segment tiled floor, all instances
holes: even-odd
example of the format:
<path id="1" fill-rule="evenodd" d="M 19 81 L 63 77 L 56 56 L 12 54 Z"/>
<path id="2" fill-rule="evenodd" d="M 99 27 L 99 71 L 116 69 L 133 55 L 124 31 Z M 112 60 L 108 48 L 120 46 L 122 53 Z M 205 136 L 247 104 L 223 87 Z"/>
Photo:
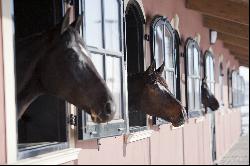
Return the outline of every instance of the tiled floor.
<path id="1" fill-rule="evenodd" d="M 241 137 L 238 143 L 237 142 L 224 157 L 221 161 L 218 162 L 218 165 L 249 165 L 249 134 L 248 134 L 245 136 Z"/>

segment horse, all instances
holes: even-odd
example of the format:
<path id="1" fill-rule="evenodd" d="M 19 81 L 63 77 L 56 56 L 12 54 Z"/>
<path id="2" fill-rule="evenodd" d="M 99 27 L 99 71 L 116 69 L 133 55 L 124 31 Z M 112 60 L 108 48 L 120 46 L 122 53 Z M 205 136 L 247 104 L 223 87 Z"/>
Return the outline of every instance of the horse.
<path id="1" fill-rule="evenodd" d="M 115 112 L 115 103 L 112 95 L 105 82 L 98 73 L 94 65 L 89 57 L 90 54 L 80 34 L 80 28 L 82 24 L 83 17 L 81 15 L 70 25 L 70 7 L 66 13 L 61 22 L 52 28 L 41 33 L 33 35 L 29 37 L 16 42 L 16 82 L 17 104 L 17 119 L 20 119 L 32 102 L 42 95 L 51 95 L 69 102 L 70 103 L 90 114 L 94 123 L 105 123 L 113 119 Z"/>
<path id="2" fill-rule="evenodd" d="M 164 64 L 159 68 L 155 71 L 156 65 L 155 61 L 153 61 L 149 68 L 145 72 L 133 74 L 128 76 L 128 90 L 129 110 L 138 111 L 142 111 L 152 116 L 156 116 L 161 118 L 167 121 L 172 123 L 173 126 L 178 127 L 184 124 L 186 119 L 186 112 L 180 101 L 178 101 L 175 97 L 170 91 L 166 82 L 162 75 L 165 66 Z"/>
<path id="3" fill-rule="evenodd" d="M 207 83 L 206 84 L 207 77 L 206 77 L 202 79 L 201 91 L 202 103 L 204 105 L 205 109 L 205 114 L 207 114 L 207 107 L 208 107 L 213 111 L 214 111 L 218 110 L 219 106 L 219 102 L 218 101 L 209 89 Z"/>

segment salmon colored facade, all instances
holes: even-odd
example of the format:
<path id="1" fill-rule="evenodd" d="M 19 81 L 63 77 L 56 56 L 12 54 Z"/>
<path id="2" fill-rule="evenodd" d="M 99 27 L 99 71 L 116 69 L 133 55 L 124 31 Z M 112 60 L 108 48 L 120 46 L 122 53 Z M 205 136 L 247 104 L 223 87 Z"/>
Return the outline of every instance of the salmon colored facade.
<path id="1" fill-rule="evenodd" d="M 173 129 L 170 124 L 161 125 L 158 130 L 154 130 L 151 137 L 131 143 L 126 144 L 124 136 L 120 136 L 100 139 L 100 143 L 99 148 L 96 140 L 90 141 L 76 141 L 76 148 L 82 149 L 79 154 L 78 159 L 64 164 L 79 164 L 83 165 L 92 164 L 147 164 L 213 164 L 211 150 L 211 141 L 210 116 L 206 115 L 204 119 L 200 118 L 189 119 L 182 128 Z M 179 28 L 182 44 L 181 52 L 183 53 L 185 40 L 190 37 L 194 38 L 198 32 L 201 36 L 200 47 L 203 53 L 210 48 L 209 37 L 209 30 L 203 26 L 202 15 L 196 11 L 190 10 L 185 7 L 185 0 L 141 0 L 142 9 L 145 13 L 146 18 L 145 33 L 149 34 L 151 20 L 156 14 L 165 16 L 171 20 L 177 14 L 180 20 Z M 228 107 L 228 97 L 227 76 L 225 73 L 224 82 L 224 102 L 225 106 L 220 110 L 215 113 L 216 143 L 216 156 L 217 160 L 221 158 L 240 137 L 241 125 L 240 110 L 236 108 L 232 109 Z M 6 149 L 4 97 L 4 83 L 2 47 L 1 23 L 2 15 L 0 19 L 0 108 L 0 164 L 6 164 Z M 223 45 L 222 41 L 218 41 L 212 47 L 214 54 L 216 88 L 216 97 L 220 99 L 219 82 L 219 55 L 223 53 L 224 57 L 223 63 L 224 73 L 228 72 L 226 67 L 230 61 L 230 69 L 238 69 L 238 63 Z M 180 57 L 181 79 L 181 84 L 182 102 L 185 106 L 185 79 L 184 57 Z M 149 66 L 151 59 L 149 42 L 145 42 L 145 58 L 147 66 Z M 203 66 L 200 70 L 203 71 Z"/>

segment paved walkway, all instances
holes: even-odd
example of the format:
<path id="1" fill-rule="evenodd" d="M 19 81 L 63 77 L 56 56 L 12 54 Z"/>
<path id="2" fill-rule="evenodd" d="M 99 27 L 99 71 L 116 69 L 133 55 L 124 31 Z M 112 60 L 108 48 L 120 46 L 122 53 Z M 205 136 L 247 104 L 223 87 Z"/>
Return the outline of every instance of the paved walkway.
<path id="1" fill-rule="evenodd" d="M 230 151 L 226 154 L 222 160 L 218 162 L 218 165 L 249 165 L 249 134 L 246 136 L 244 136 L 240 138 L 239 142 L 234 145 Z"/>

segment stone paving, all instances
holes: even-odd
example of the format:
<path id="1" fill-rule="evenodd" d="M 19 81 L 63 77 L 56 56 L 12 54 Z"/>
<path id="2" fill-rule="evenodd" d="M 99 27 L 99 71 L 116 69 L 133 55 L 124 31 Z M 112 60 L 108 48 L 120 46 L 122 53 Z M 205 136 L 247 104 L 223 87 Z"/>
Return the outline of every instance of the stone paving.
<path id="1" fill-rule="evenodd" d="M 221 161 L 218 162 L 218 165 L 249 165 L 249 134 L 248 134 L 245 136 L 241 137 L 238 143 L 237 142 L 224 157 Z"/>

